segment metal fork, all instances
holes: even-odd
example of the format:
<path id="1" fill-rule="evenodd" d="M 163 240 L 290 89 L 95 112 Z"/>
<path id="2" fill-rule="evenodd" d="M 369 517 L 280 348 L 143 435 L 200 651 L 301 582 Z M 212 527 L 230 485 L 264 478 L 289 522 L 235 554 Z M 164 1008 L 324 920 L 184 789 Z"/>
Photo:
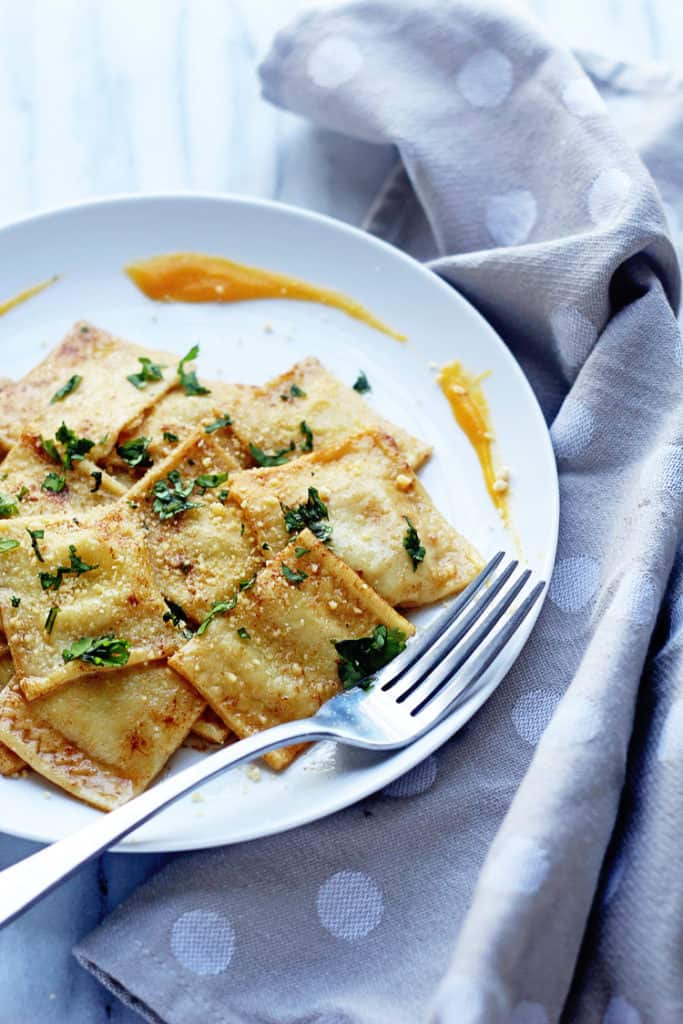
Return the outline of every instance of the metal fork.
<path id="1" fill-rule="evenodd" d="M 10 922 L 86 863 L 181 797 L 230 768 L 249 761 L 276 748 L 300 742 L 334 739 L 349 745 L 383 752 L 404 747 L 428 732 L 458 708 L 460 728 L 482 703 L 480 689 L 487 669 L 509 643 L 545 587 L 545 582 L 533 582 L 530 570 L 519 571 L 518 561 L 508 561 L 501 551 L 435 621 L 408 643 L 404 652 L 381 671 L 368 691 L 357 687 L 333 697 L 311 718 L 283 723 L 226 747 L 168 778 L 74 834 L 60 840 L 0 872 L 0 927 Z"/>

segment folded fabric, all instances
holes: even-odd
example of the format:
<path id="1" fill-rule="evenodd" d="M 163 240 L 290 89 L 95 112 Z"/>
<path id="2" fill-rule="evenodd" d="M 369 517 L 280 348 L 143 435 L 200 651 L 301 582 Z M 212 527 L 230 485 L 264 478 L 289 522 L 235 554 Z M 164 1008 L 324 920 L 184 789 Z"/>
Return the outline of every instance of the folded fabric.
<path id="1" fill-rule="evenodd" d="M 683 479 L 683 347 L 674 312 L 679 300 L 679 276 L 657 189 L 642 162 L 623 140 L 596 90 L 573 57 L 549 43 L 535 24 L 503 3 L 374 0 L 308 14 L 278 36 L 262 69 L 266 98 L 357 140 L 396 146 L 401 162 L 373 209 L 367 226 L 409 250 L 433 253 L 432 267 L 471 300 L 495 326 L 525 369 L 550 423 L 560 470 L 562 514 L 558 561 L 542 616 L 523 655 L 483 712 L 435 756 L 377 796 L 330 819 L 265 841 L 176 859 L 78 947 L 79 961 L 150 1020 L 187 1024 L 225 1021 L 315 1024 L 447 1024 L 541 1024 L 561 1020 L 613 1024 L 670 1024 L 683 1018 L 680 834 L 683 785 L 683 558 L 674 564 L 681 531 Z M 680 228 L 681 91 L 678 83 L 637 77 L 628 69 L 594 61 L 589 68 L 619 118 L 643 124 L 641 143 Z"/>

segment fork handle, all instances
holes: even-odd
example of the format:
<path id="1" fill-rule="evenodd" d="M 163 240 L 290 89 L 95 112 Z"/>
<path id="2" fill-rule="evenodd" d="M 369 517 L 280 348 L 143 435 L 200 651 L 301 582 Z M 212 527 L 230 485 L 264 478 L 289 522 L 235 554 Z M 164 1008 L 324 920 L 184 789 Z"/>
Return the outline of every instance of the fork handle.
<path id="1" fill-rule="evenodd" d="M 54 843 L 0 872 L 0 927 L 6 925 L 89 861 L 181 797 L 228 769 L 252 760 L 258 756 L 296 741 L 327 739 L 334 735 L 331 730 L 316 726 L 308 719 L 280 724 L 222 749 L 166 779 L 122 806 L 97 819 L 77 832 Z"/>

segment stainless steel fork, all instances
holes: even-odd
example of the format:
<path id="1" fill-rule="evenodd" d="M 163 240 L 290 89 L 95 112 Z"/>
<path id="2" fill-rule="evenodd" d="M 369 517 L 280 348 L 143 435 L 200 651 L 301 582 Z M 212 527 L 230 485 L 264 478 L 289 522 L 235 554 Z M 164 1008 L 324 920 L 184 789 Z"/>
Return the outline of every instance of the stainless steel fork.
<path id="1" fill-rule="evenodd" d="M 408 643 L 404 652 L 381 671 L 368 691 L 356 687 L 332 698 L 313 717 L 280 724 L 212 754 L 165 780 L 74 834 L 58 841 L 0 873 L 0 926 L 7 924 L 83 865 L 181 797 L 230 768 L 249 761 L 276 748 L 299 742 L 334 739 L 348 745 L 380 751 L 404 747 L 428 732 L 458 708 L 461 726 L 481 704 L 480 684 L 488 668 L 508 644 L 543 591 L 545 582 L 534 582 L 530 570 L 520 571 L 517 561 L 508 561 L 501 551 L 437 619 Z"/>

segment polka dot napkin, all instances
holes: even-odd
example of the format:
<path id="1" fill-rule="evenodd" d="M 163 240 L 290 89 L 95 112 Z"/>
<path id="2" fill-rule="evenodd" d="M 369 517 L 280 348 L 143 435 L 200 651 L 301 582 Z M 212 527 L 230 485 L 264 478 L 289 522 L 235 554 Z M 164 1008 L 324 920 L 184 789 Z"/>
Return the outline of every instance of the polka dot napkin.
<path id="1" fill-rule="evenodd" d="M 672 1024 L 683 1019 L 681 825 L 683 818 L 683 558 L 676 559 L 683 512 L 683 347 L 675 315 L 680 279 L 661 200 L 664 196 L 674 239 L 682 235 L 682 86 L 671 78 L 593 59 L 586 72 L 507 3 L 374 0 L 308 14 L 278 36 L 261 70 L 266 98 L 354 139 L 393 147 L 401 161 L 374 204 L 366 226 L 407 249 L 429 252 L 433 269 L 461 290 L 494 324 L 529 375 L 550 424 L 560 472 L 562 512 L 558 559 L 546 606 L 524 655 L 485 709 L 436 756 L 358 807 L 293 833 L 238 847 L 175 859 L 79 948 L 80 961 L 149 1019 L 182 1024 L 233 1022 L 295 1024 L 546 1024 L 559 1020 L 592 1024 Z M 615 125 L 622 124 L 641 155 L 627 143 Z"/>

